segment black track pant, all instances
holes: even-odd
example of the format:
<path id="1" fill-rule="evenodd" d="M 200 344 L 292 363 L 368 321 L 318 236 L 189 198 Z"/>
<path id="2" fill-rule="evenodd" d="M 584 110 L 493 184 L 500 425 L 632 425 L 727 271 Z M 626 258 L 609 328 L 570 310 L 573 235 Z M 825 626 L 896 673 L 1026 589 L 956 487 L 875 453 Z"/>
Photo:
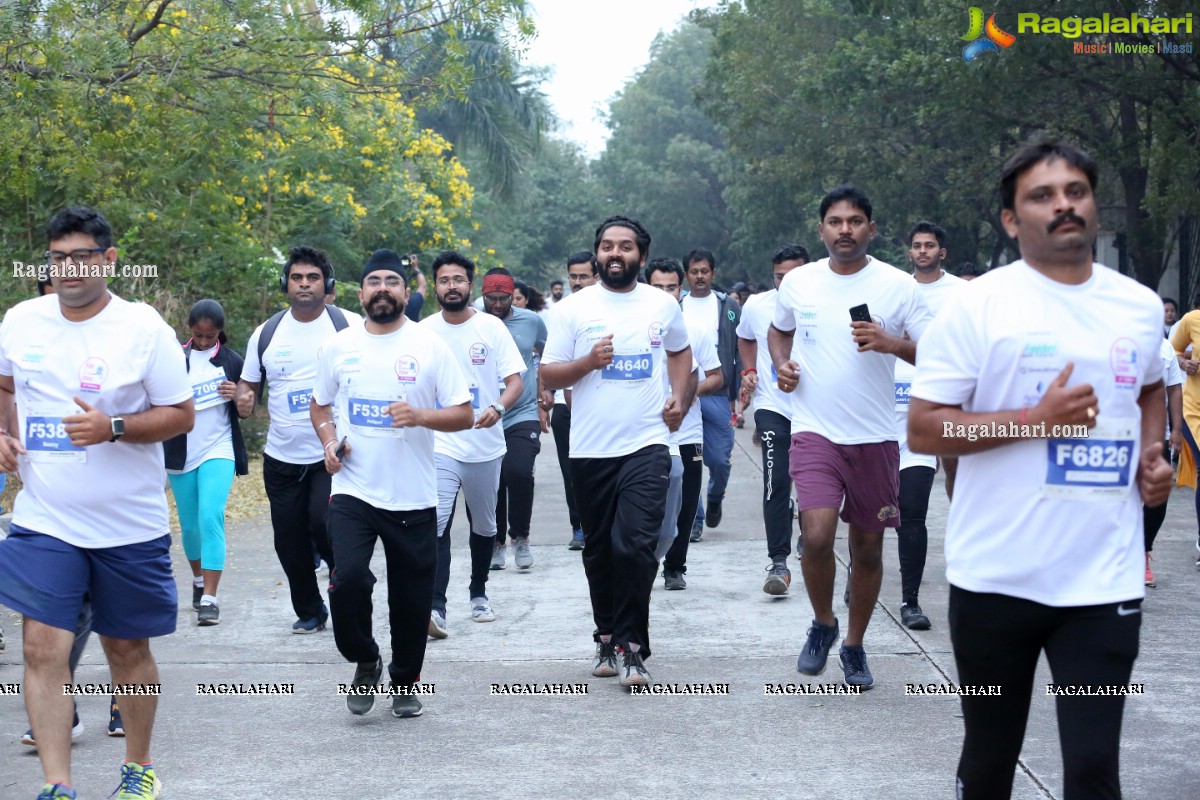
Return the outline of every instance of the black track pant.
<path id="1" fill-rule="evenodd" d="M 264 454 L 263 478 L 270 508 L 275 550 L 288 581 L 291 599 L 296 615 L 301 621 L 323 616 L 323 604 L 314 569 L 313 543 L 332 571 L 335 562 L 325 523 L 329 505 L 331 479 L 322 462 L 300 465 L 283 462 Z"/>
<path id="2" fill-rule="evenodd" d="M 496 540 L 503 544 L 509 534 L 515 538 L 527 538 L 530 534 L 530 524 L 534 500 L 534 483 L 535 461 L 540 451 L 541 424 L 537 421 L 518 423 L 505 430 L 506 452 L 502 465 L 497 497 L 497 529 Z"/>
<path id="3" fill-rule="evenodd" d="M 580 519 L 576 504 L 569 455 L 571 411 L 569 406 L 565 404 L 555 404 L 551 419 L 551 429 L 554 436 L 558 461 L 563 478 L 565 495 L 568 509 L 569 519 L 573 531 L 581 528 Z"/>
<path id="4" fill-rule="evenodd" d="M 926 519 L 935 470 L 931 467 L 916 466 L 903 469 L 899 472 L 900 523 L 898 529 L 898 549 L 902 588 L 902 602 L 909 605 L 917 605 L 920 586 L 926 562 L 928 546 L 928 534 Z"/>
<path id="5" fill-rule="evenodd" d="M 1025 732 L 1032 692 L 1047 693 L 1046 685 L 1033 685 L 1039 655 L 1044 649 L 1056 687 L 1126 687 L 1138 652 L 1141 617 L 1141 600 L 1082 607 L 1053 607 L 1006 595 L 971 592 L 951 585 L 949 601 L 950 633 L 961 686 L 1000 686 L 1001 696 L 961 696 L 966 735 L 957 772 L 960 800 L 1009 800 Z M 1057 696 L 1056 706 L 1064 769 L 1064 800 L 1120 800 L 1119 779 L 1119 752 L 1124 696 Z"/>
<path id="6" fill-rule="evenodd" d="M 703 452 L 702 444 L 686 444 L 679 447 L 684 470 L 682 481 L 682 501 L 677 520 L 677 534 L 664 559 L 664 571 L 686 573 L 686 563 L 692 526 L 696 515 L 702 485 L 703 467 Z"/>

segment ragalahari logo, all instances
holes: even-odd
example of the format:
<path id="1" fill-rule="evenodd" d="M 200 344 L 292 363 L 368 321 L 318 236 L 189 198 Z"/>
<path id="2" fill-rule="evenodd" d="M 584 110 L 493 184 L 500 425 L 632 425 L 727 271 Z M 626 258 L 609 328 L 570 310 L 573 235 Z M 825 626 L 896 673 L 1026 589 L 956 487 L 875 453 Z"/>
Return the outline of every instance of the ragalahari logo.
<path id="1" fill-rule="evenodd" d="M 1002 49 L 1010 47 L 1015 41 L 1015 36 L 1002 30 L 996 25 L 994 13 L 988 17 L 985 24 L 983 11 L 977 7 L 970 7 L 969 12 L 969 30 L 962 40 L 971 42 L 963 50 L 962 56 L 965 62 L 970 62 L 988 52 L 998 52 Z M 981 34 L 986 34 L 986 38 L 980 38 Z"/>

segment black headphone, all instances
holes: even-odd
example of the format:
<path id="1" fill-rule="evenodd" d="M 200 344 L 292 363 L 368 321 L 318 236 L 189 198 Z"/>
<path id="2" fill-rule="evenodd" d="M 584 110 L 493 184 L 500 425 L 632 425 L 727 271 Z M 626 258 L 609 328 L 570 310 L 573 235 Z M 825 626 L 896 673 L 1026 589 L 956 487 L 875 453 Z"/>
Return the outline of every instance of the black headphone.
<path id="1" fill-rule="evenodd" d="M 332 264 L 330 267 L 330 274 L 324 278 L 324 293 L 327 295 L 334 293 L 335 281 Z M 280 279 L 280 291 L 286 294 L 287 290 L 290 267 L 284 267 L 281 272 Z"/>

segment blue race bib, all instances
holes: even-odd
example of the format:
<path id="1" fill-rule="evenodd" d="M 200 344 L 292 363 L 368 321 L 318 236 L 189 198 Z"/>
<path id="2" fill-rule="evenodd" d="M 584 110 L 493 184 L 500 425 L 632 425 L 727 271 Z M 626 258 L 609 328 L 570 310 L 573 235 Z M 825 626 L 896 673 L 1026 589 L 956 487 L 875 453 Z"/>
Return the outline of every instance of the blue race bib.
<path id="1" fill-rule="evenodd" d="M 602 375 L 603 380 L 630 381 L 645 380 L 651 378 L 653 367 L 652 353 L 615 355 L 612 363 L 604 368 Z"/>

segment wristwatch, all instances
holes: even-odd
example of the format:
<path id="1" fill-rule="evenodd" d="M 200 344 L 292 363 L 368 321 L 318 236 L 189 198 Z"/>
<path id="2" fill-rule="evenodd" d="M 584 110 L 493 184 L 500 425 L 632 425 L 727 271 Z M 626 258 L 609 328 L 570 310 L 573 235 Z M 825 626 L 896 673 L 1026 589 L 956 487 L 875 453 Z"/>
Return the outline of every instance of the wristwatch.
<path id="1" fill-rule="evenodd" d="M 111 435 L 110 442 L 115 442 L 125 434 L 125 424 L 122 417 L 111 417 Z"/>
<path id="2" fill-rule="evenodd" d="M 496 411 L 498 415 L 502 417 L 506 410 L 505 406 L 499 401 L 492 403 L 490 407 Z"/>

